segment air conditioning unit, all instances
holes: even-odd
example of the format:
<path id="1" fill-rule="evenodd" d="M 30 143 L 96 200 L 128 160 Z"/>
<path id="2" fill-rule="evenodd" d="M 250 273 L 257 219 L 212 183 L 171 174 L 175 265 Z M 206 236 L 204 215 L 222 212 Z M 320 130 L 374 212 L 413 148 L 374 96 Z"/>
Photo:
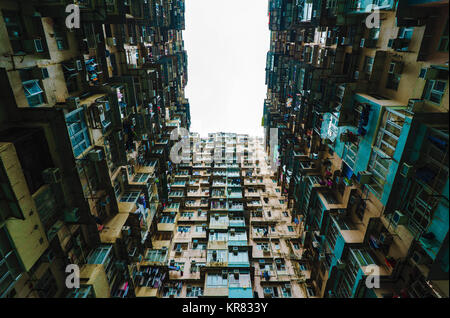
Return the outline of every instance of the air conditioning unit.
<path id="1" fill-rule="evenodd" d="M 239 250 L 238 247 L 233 247 L 233 254 L 236 255 L 237 255 Z"/>
<path id="2" fill-rule="evenodd" d="M 390 65 L 388 73 L 391 74 L 402 74 L 403 70 L 404 63 L 402 62 L 391 62 Z"/>
<path id="3" fill-rule="evenodd" d="M 222 270 L 222 278 L 226 279 L 227 277 L 228 279 L 228 274 L 227 270 Z"/>
<path id="4" fill-rule="evenodd" d="M 78 97 L 71 97 L 67 99 L 66 100 L 66 105 L 68 106 L 69 110 L 73 110 L 79 107 L 80 105 L 80 98 Z"/>
<path id="5" fill-rule="evenodd" d="M 42 172 L 42 176 L 45 183 L 49 184 L 53 184 L 58 183 L 61 181 L 61 177 L 60 170 L 57 168 L 47 168 Z"/>
<path id="6" fill-rule="evenodd" d="M 372 173 L 368 171 L 361 171 L 359 174 L 359 183 L 362 185 L 369 184 L 372 176 Z"/>
<path id="7" fill-rule="evenodd" d="M 234 276 L 236 279 L 239 278 L 239 273 L 240 273 L 238 269 L 235 269 L 234 272 Z"/>
<path id="8" fill-rule="evenodd" d="M 408 217 L 399 211 L 397 209 L 392 216 L 392 221 L 396 226 L 401 225 L 403 225 L 407 224 L 408 220 Z"/>
<path id="9" fill-rule="evenodd" d="M 96 149 L 91 151 L 88 153 L 88 158 L 89 160 L 94 162 L 98 162 L 102 161 L 104 157 L 103 152 L 104 151 L 100 149 Z"/>

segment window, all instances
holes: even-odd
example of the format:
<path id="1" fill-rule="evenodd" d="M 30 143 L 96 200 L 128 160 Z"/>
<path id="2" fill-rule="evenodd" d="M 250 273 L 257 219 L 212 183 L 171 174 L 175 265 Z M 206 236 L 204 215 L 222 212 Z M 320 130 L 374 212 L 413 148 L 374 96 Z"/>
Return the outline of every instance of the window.
<path id="1" fill-rule="evenodd" d="M 23 28 L 20 17 L 17 11 L 3 11 L 3 15 L 8 34 L 12 49 L 14 53 L 25 52 L 22 44 L 22 40 L 25 36 Z"/>
<path id="2" fill-rule="evenodd" d="M 62 28 L 58 25 L 55 24 L 54 27 L 54 35 L 56 42 L 56 43 L 58 50 L 68 50 L 69 48 L 66 34 L 63 28 Z"/>
<path id="3" fill-rule="evenodd" d="M 178 251 L 182 250 L 186 250 L 187 248 L 187 244 L 185 243 L 176 243 L 174 247 L 176 251 L 177 250 Z M 184 267 L 184 262 L 183 265 Z M 177 266 L 176 264 L 175 267 Z"/>
<path id="4" fill-rule="evenodd" d="M 293 247 L 295 250 L 299 250 L 300 248 L 299 244 L 297 243 L 293 243 Z"/>
<path id="5" fill-rule="evenodd" d="M 89 135 L 85 119 L 83 107 L 75 110 L 66 116 L 66 123 L 68 130 L 73 150 L 74 156 L 77 157 L 83 153 L 91 144 L 90 142 Z"/>
<path id="6" fill-rule="evenodd" d="M 203 295 L 203 289 L 202 287 L 194 286 L 187 286 L 187 297 L 198 297 Z"/>
<path id="7" fill-rule="evenodd" d="M 440 40 L 438 47 L 438 51 L 444 52 L 448 52 L 449 40 L 449 21 L 448 18 L 444 28 L 443 33 Z"/>
<path id="8" fill-rule="evenodd" d="M 11 217 L 15 218 L 24 219 L 22 212 L 18 204 L 17 198 L 12 190 L 9 179 L 3 166 L 2 162 L 0 160 L 0 223 L 5 220 Z"/>
<path id="9" fill-rule="evenodd" d="M 210 233 L 209 238 L 210 241 L 227 241 L 228 237 L 228 233 L 226 232 L 213 232 L 215 233 Z"/>
<path id="10" fill-rule="evenodd" d="M 21 266 L 19 260 L 15 251 L 12 245 L 8 234 L 5 227 L 1 227 L 0 230 L 0 297 L 4 297 L 14 285 L 16 281 L 19 277 L 21 273 Z"/>
<path id="11" fill-rule="evenodd" d="M 353 172 L 356 162 L 358 150 L 358 146 L 353 143 L 345 143 L 344 147 L 344 151 L 343 160 Z"/>
<path id="12" fill-rule="evenodd" d="M 41 298 L 50 298 L 54 297 L 58 289 L 55 278 L 54 277 L 50 269 L 48 269 L 45 273 L 39 280 L 37 284 L 36 289 L 38 293 Z"/>
<path id="13" fill-rule="evenodd" d="M 150 175 L 145 173 L 138 173 L 134 176 L 133 181 L 134 182 L 147 182 L 148 179 Z"/>
<path id="14" fill-rule="evenodd" d="M 174 216 L 165 216 L 161 217 L 160 223 L 174 223 L 175 219 Z"/>
<path id="15" fill-rule="evenodd" d="M 285 271 L 286 269 L 285 263 L 283 259 L 276 259 L 275 264 L 276 262 L 276 267 L 277 271 Z"/>
<path id="16" fill-rule="evenodd" d="M 290 287 L 282 286 L 281 288 L 282 294 L 284 298 L 288 298 L 292 297 L 291 289 Z"/>
<path id="17" fill-rule="evenodd" d="M 269 248 L 268 243 L 257 243 L 257 249 L 260 250 L 267 250 Z"/>
<path id="18" fill-rule="evenodd" d="M 228 285 L 228 277 L 224 278 L 222 275 L 218 274 L 208 274 L 207 276 L 206 285 L 207 287 L 212 288 L 226 288 Z"/>
<path id="19" fill-rule="evenodd" d="M 189 226 L 178 226 L 178 232 L 182 232 L 180 233 L 187 232 L 185 233 L 190 232 L 191 227 Z"/>
<path id="20" fill-rule="evenodd" d="M 203 226 L 196 226 L 196 231 L 197 233 L 201 233 L 205 232 L 205 231 Z"/>
<path id="21" fill-rule="evenodd" d="M 192 248 L 192 249 L 197 250 L 206 250 L 206 243 L 198 243 L 195 247 L 195 244 Z"/>
<path id="22" fill-rule="evenodd" d="M 394 90 L 397 90 L 398 88 L 401 76 L 399 74 L 389 73 L 388 76 L 386 84 L 386 88 Z"/>
<path id="23" fill-rule="evenodd" d="M 307 287 L 307 293 L 309 297 L 315 297 L 316 294 L 315 293 L 314 289 L 311 287 Z"/>
<path id="24" fill-rule="evenodd" d="M 115 181 L 114 182 L 114 191 L 117 198 L 120 197 L 121 191 L 122 193 L 121 186 L 121 185 L 119 181 L 117 180 Z"/>
<path id="25" fill-rule="evenodd" d="M 227 262 L 228 250 L 208 250 L 207 255 L 207 261 L 210 262 L 220 262 L 218 263 Z"/>
<path id="26" fill-rule="evenodd" d="M 241 270 L 243 269 L 239 270 L 239 275 L 235 275 L 234 273 L 230 275 L 229 276 L 229 287 L 233 288 L 240 287 L 250 287 L 251 285 L 250 274 L 248 270 Z"/>
<path id="27" fill-rule="evenodd" d="M 264 293 L 265 298 L 270 297 L 274 298 L 278 298 L 279 296 L 278 288 L 276 287 L 264 287 L 263 291 Z"/>
<path id="28" fill-rule="evenodd" d="M 151 262 L 164 262 L 166 259 L 167 254 L 167 250 L 149 250 L 147 253 L 146 257 L 146 261 Z"/>
<path id="29" fill-rule="evenodd" d="M 228 261 L 230 263 L 248 263 L 249 261 L 248 252 L 246 251 L 230 251 L 228 257 L 229 258 Z"/>
<path id="30" fill-rule="evenodd" d="M 364 65 L 364 70 L 366 74 L 371 74 L 372 72 L 374 62 L 374 58 L 366 55 Z"/>
<path id="31" fill-rule="evenodd" d="M 426 84 L 424 92 L 424 96 L 423 98 L 427 100 L 436 104 L 441 104 L 442 97 L 443 97 L 447 82 L 440 80 L 428 80 Z"/>
<path id="32" fill-rule="evenodd" d="M 40 86 L 39 85 L 39 81 L 37 80 L 31 80 L 22 83 L 29 106 L 34 107 L 34 106 L 38 106 L 44 103 L 44 93 Z"/>
<path id="33" fill-rule="evenodd" d="M 294 232 L 294 230 L 292 226 L 289 226 L 287 227 L 289 232 Z"/>
<path id="34" fill-rule="evenodd" d="M 140 192 L 124 192 L 121 197 L 120 202 L 128 202 L 135 203 L 137 200 L 140 194 Z"/>
<path id="35" fill-rule="evenodd" d="M 334 250 L 337 238 L 338 237 L 340 236 L 337 229 L 333 218 L 332 218 L 329 225 L 328 230 L 328 234 L 327 232 L 326 238 L 331 250 Z"/>
<path id="36" fill-rule="evenodd" d="M 410 27 L 411 28 L 401 27 L 399 30 L 398 34 L 398 38 L 405 39 L 411 39 L 414 31 L 414 28 Z"/>

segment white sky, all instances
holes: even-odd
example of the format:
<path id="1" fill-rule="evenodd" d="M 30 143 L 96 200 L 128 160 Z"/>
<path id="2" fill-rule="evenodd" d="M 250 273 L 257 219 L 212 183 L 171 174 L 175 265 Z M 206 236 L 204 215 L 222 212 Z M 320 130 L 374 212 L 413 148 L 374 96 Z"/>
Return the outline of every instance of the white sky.
<path id="1" fill-rule="evenodd" d="M 255 136 L 263 136 L 263 130 L 261 126 L 264 100 L 266 96 L 265 75 L 266 55 L 270 45 L 270 33 L 268 27 L 267 0 L 186 0 L 186 29 L 183 33 L 183 37 L 188 56 L 188 84 L 186 88 L 186 96 L 190 102 L 192 126 L 190 130 L 204 136 L 213 132 L 220 132 L 243 133 Z"/>

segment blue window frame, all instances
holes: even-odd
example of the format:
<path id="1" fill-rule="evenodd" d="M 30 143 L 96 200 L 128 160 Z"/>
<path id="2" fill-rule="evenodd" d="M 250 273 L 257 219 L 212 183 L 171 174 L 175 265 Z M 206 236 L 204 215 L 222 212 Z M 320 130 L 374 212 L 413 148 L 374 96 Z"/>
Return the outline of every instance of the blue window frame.
<path id="1" fill-rule="evenodd" d="M 447 85 L 446 81 L 440 80 L 431 80 L 427 81 L 426 86 L 424 92 L 424 99 L 440 105 Z"/>
<path id="2" fill-rule="evenodd" d="M 88 131 L 84 114 L 84 108 L 80 108 L 66 115 L 66 123 L 73 150 L 74 156 L 77 157 L 81 154 L 91 145 Z"/>
<path id="3" fill-rule="evenodd" d="M 29 106 L 33 107 L 34 106 L 38 106 L 44 103 L 44 93 L 40 86 L 39 85 L 39 81 L 37 80 L 32 80 L 28 81 L 22 82 L 24 90 Z"/>

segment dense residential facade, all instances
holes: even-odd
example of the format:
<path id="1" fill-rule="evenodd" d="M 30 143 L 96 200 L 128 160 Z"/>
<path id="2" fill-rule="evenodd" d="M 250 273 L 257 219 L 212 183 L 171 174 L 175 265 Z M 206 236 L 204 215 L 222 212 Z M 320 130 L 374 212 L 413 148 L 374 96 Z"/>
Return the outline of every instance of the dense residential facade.
<path id="1" fill-rule="evenodd" d="M 271 47 L 267 56 L 266 79 L 268 90 L 264 108 L 264 123 L 266 134 L 266 148 L 278 164 L 277 179 L 294 215 L 304 222 L 304 233 L 301 243 L 305 251 L 301 256 L 313 270 L 307 284 L 320 297 L 448 297 L 448 229 L 449 223 L 448 140 L 448 1 L 275 1 L 269 1 L 269 25 L 271 32 Z M 380 274 L 380 288 L 368 288 L 366 282 L 368 275 Z M 376 9 L 380 23 L 374 27 L 371 9 Z M 271 148 L 272 139 L 276 138 L 277 148 Z M 278 134 L 270 134 L 276 128 Z"/>
<path id="2" fill-rule="evenodd" d="M 0 196 L 1 278 L 0 297 L 133 297 L 142 295 L 136 269 L 152 244 L 152 236 L 157 230 L 156 221 L 168 200 L 167 184 L 172 168 L 168 159 L 171 146 L 170 132 L 179 127 L 190 128 L 189 102 L 184 96 L 184 89 L 187 84 L 187 58 L 182 37 L 184 26 L 184 1 L 116 1 L 79 1 L 82 22 L 80 28 L 68 29 L 65 24 L 67 5 L 74 1 L 1 1 L 0 7 L 1 58 L 0 67 L 2 94 L 0 112 L 0 159 L 2 192 Z M 67 288 L 65 268 L 71 263 L 80 268 L 80 288 Z"/>
<path id="3" fill-rule="evenodd" d="M 0 0 L 0 294 L 0 298 L 121 298 L 144 297 L 173 298 L 269 298 L 448 297 L 448 230 L 449 224 L 448 133 L 448 1 L 268 0 L 268 15 L 271 41 L 266 68 L 267 95 L 264 104 L 264 138 L 232 133 L 216 132 L 204 137 L 190 131 L 190 104 L 184 93 L 188 82 L 188 55 L 184 48 L 185 0 Z M 66 5 L 79 4 L 82 22 L 79 28 L 66 28 Z M 379 12 L 380 26 L 368 27 L 365 23 L 371 7 Z M 80 286 L 73 286 L 66 269 L 79 269 Z M 371 289 L 366 282 L 372 273 L 380 277 L 380 286 Z"/>

